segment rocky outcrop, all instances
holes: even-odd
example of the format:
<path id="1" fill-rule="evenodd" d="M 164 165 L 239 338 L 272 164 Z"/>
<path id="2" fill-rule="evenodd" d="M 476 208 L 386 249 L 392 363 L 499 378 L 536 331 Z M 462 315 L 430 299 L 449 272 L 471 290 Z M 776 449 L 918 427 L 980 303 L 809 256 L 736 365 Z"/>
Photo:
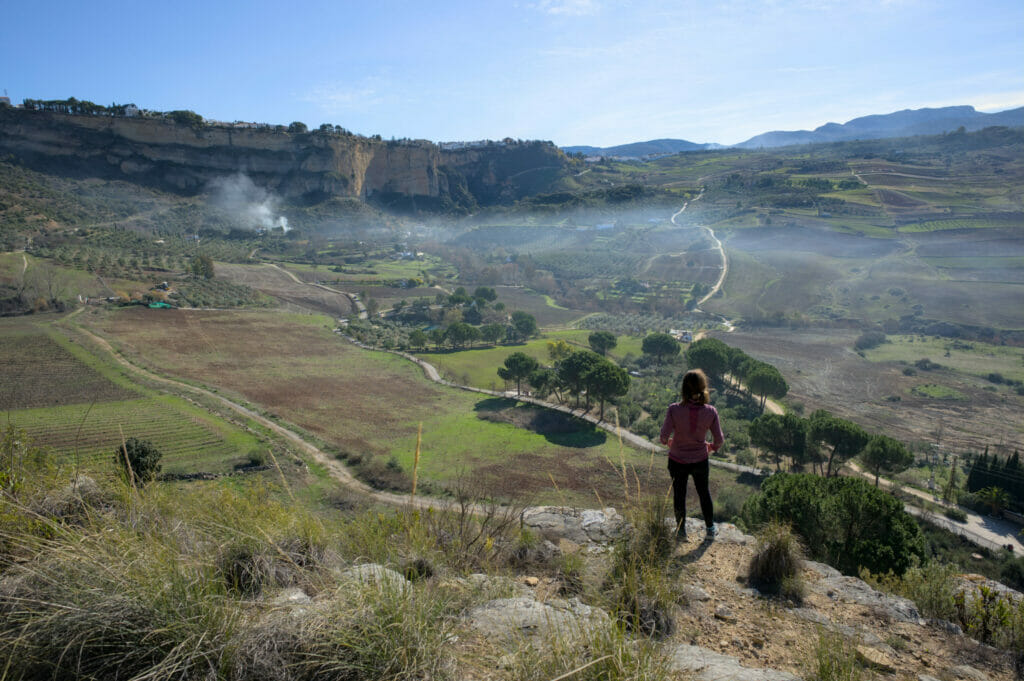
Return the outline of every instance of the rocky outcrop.
<path id="1" fill-rule="evenodd" d="M 545 187 L 530 186 L 538 172 L 563 168 L 566 156 L 550 142 L 500 142 L 448 150 L 424 140 L 393 141 L 329 132 L 290 133 L 273 127 L 238 128 L 227 125 L 184 125 L 168 119 L 74 115 L 0 107 L 0 153 L 42 169 L 133 181 L 183 193 L 199 192 L 212 180 L 243 171 L 258 184 L 288 198 L 310 201 L 336 197 L 354 197 L 391 205 L 423 208 L 472 207 L 510 201 Z"/>
<path id="2" fill-rule="evenodd" d="M 670 652 L 670 667 L 672 671 L 692 674 L 694 678 L 704 681 L 799 681 L 798 677 L 790 673 L 768 669 L 755 669 L 743 667 L 737 658 L 692 645 L 680 644 Z"/>
<path id="3" fill-rule="evenodd" d="M 599 608 L 589 606 L 574 598 L 568 600 L 554 599 L 543 603 L 528 595 L 515 598 L 497 599 L 479 606 L 470 611 L 467 617 L 470 628 L 487 637 L 502 638 L 514 643 L 533 638 L 544 641 L 556 634 L 572 637 L 581 634 L 589 628 L 609 621 L 608 614 Z"/>
<path id="4" fill-rule="evenodd" d="M 541 506 L 526 509 L 522 516 L 523 525 L 550 540 L 566 539 L 577 544 L 607 544 L 621 537 L 628 530 L 628 525 L 622 516 L 612 507 L 601 510 L 568 508 L 564 507 Z"/>
<path id="5" fill-rule="evenodd" d="M 810 588 L 834 600 L 868 606 L 889 617 L 892 620 L 924 625 L 924 621 L 914 603 L 907 599 L 877 591 L 858 578 L 846 576 L 831 576 L 813 583 Z"/>

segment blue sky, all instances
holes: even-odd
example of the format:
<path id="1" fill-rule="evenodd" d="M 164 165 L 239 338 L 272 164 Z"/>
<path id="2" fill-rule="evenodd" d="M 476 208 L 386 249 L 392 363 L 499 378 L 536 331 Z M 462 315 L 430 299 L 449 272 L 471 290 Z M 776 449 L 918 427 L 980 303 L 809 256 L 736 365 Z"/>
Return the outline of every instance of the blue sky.
<path id="1" fill-rule="evenodd" d="M 768 130 L 812 128 L 827 122 L 908 108 L 968 104 L 986 112 L 1024 106 L 1024 3 L 1019 0 L 739 0 L 735 1 L 559 0 L 401 2 L 396 0 L 317 2 L 153 2 L 7 1 L 0 12 L 0 84 L 17 104 L 23 99 L 76 97 L 104 104 L 132 102 L 154 110 L 191 109 L 211 119 L 338 124 L 361 134 L 448 140 L 514 137 L 603 146 L 664 137 L 731 144 Z"/>

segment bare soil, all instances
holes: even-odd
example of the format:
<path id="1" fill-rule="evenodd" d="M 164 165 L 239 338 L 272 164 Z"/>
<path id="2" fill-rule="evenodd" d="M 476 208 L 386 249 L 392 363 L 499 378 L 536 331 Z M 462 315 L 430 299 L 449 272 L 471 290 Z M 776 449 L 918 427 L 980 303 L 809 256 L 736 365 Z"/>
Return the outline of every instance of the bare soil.
<path id="1" fill-rule="evenodd" d="M 248 265 L 217 263 L 216 268 L 217 276 L 235 284 L 248 286 L 296 307 L 314 310 L 337 318 L 352 314 L 354 307 L 348 296 L 311 285 L 297 282 L 288 273 L 274 267 L 263 265 Z"/>
<path id="2" fill-rule="evenodd" d="M 95 402 L 107 402 L 136 398 L 138 394 L 115 384 L 76 358 L 65 349 L 42 333 L 23 334 L 0 331 L 0 410 L 59 406 Z"/>
<path id="3" fill-rule="evenodd" d="M 905 365 L 894 362 L 869 362 L 851 350 L 858 331 L 765 329 L 717 335 L 720 339 L 778 367 L 791 387 L 786 400 L 804 403 L 806 413 L 822 408 L 855 422 L 875 433 L 883 433 L 910 443 L 933 443 L 939 423 L 943 424 L 942 443 L 954 451 L 980 452 L 986 445 L 1010 453 L 1024 444 L 1019 418 L 1024 402 L 1020 395 L 985 391 L 981 381 L 946 370 L 918 371 L 913 377 L 902 374 Z M 938 400 L 913 392 L 913 388 L 928 383 L 943 383 L 966 395 L 966 400 Z M 932 357 L 934 361 L 941 363 L 941 357 Z"/>

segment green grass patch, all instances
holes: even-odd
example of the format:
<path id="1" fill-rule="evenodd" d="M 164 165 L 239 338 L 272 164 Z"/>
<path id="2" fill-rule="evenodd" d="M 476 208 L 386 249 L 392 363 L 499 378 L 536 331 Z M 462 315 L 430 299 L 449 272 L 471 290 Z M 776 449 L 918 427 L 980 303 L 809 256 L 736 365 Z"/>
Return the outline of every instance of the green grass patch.
<path id="1" fill-rule="evenodd" d="M 459 383 L 485 389 L 504 390 L 504 382 L 497 375 L 497 368 L 503 365 L 505 358 L 515 352 L 522 352 L 534 358 L 543 365 L 551 365 L 547 343 L 561 339 L 578 349 L 589 349 L 588 337 L 593 331 L 586 329 L 567 329 L 547 333 L 542 337 L 521 344 L 471 348 L 456 351 L 422 352 L 415 354 L 436 367 L 438 371 Z M 619 359 L 630 353 L 637 355 L 641 354 L 642 339 L 630 336 L 618 336 L 618 346 L 608 354 L 614 359 Z"/>
<path id="2" fill-rule="evenodd" d="M 950 387 L 938 384 L 929 383 L 916 386 L 911 389 L 911 393 L 918 396 L 932 399 L 952 401 L 967 401 L 967 396 L 960 392 Z"/>
<path id="3" fill-rule="evenodd" d="M 992 373 L 1000 373 L 1003 377 L 1015 380 L 1024 380 L 1024 349 L 1014 347 L 993 345 L 975 341 L 966 342 L 934 337 L 926 337 L 906 335 L 888 336 L 887 342 L 865 352 L 865 357 L 871 362 L 901 362 L 912 364 L 921 358 L 927 358 L 953 370 L 981 377 L 985 377 Z"/>

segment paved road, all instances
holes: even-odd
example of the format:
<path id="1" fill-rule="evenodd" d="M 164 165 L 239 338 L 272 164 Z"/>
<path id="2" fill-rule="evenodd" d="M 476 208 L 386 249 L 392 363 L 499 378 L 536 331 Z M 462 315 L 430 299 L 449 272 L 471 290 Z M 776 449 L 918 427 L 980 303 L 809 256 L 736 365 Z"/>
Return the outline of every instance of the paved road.
<path id="1" fill-rule="evenodd" d="M 913 487 L 897 485 L 891 481 L 884 478 L 879 478 L 879 487 L 886 489 L 897 487 L 903 491 L 923 500 L 948 508 L 958 508 L 967 515 L 967 523 L 960 523 L 941 515 L 924 511 L 910 504 L 905 505 L 907 511 L 919 517 L 923 517 L 934 524 L 939 525 L 977 544 L 996 550 L 1012 544 L 1015 555 L 1024 555 L 1024 543 L 1020 534 L 1021 527 L 1009 521 L 977 513 L 969 509 L 945 502 L 931 494 Z M 875 476 L 861 467 L 857 462 L 847 461 L 844 465 L 855 473 L 873 481 Z"/>

